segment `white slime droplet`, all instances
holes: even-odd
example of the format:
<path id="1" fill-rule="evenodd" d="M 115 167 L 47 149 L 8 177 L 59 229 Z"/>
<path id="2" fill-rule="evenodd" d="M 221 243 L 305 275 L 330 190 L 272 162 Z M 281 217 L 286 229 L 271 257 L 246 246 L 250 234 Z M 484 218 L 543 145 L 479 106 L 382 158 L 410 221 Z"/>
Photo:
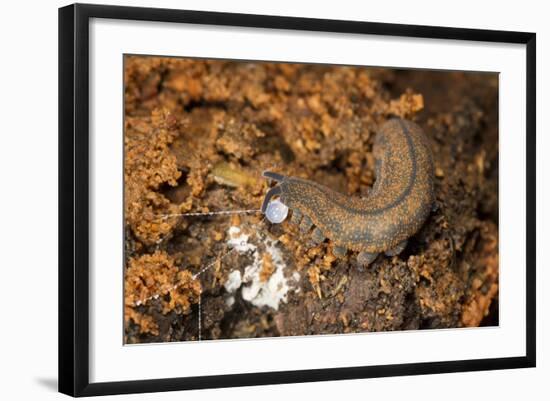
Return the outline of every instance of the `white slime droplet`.
<path id="1" fill-rule="evenodd" d="M 278 198 L 269 202 L 266 210 L 265 215 L 270 222 L 276 224 L 283 222 L 286 218 L 288 214 L 288 207 L 282 203 Z"/>

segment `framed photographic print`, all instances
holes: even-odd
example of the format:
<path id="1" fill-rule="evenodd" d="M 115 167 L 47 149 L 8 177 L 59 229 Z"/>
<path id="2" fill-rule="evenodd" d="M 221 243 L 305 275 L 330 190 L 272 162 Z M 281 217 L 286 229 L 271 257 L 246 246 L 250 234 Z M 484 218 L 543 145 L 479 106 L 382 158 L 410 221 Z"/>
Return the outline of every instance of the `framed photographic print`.
<path id="1" fill-rule="evenodd" d="M 59 390 L 66 394 L 82 396 L 529 367 L 535 366 L 535 33 L 528 33 L 207 12 L 77 4 L 59 9 Z"/>

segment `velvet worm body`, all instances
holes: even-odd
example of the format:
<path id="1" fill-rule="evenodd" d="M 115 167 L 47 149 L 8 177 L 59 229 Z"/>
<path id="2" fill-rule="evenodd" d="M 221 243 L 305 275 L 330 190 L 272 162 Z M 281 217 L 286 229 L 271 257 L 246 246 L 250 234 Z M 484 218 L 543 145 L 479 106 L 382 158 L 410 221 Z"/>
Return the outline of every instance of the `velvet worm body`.
<path id="1" fill-rule="evenodd" d="M 267 192 L 262 207 L 264 213 L 272 197 L 278 196 L 280 201 L 292 211 L 292 221 L 299 224 L 302 231 L 306 232 L 315 226 L 312 236 L 317 243 L 327 238 L 334 243 L 333 252 L 338 256 L 344 255 L 348 249 L 359 252 L 358 259 L 361 264 L 370 264 L 381 251 L 391 256 L 399 253 L 406 247 L 407 239 L 418 231 L 430 213 L 434 199 L 433 182 L 433 163 L 430 147 L 420 127 L 411 121 L 400 119 L 392 119 L 382 125 L 376 136 L 373 151 L 376 161 L 375 169 L 376 180 L 368 196 L 364 198 L 346 196 L 317 183 L 300 178 L 284 176 L 273 172 L 264 172 L 264 176 L 278 183 Z"/>

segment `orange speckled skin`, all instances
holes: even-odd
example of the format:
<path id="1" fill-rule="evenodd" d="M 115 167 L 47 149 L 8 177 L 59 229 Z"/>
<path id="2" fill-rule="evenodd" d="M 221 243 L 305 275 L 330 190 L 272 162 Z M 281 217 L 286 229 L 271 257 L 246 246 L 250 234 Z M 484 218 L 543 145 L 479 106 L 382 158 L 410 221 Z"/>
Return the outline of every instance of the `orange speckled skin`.
<path id="1" fill-rule="evenodd" d="M 415 123 L 401 119 L 393 119 L 382 125 L 377 135 L 373 149 L 376 160 L 376 181 L 367 198 L 348 197 L 315 182 L 293 177 L 284 177 L 279 185 L 281 189 L 280 200 L 291 209 L 298 210 L 310 218 L 326 237 L 338 245 L 356 251 L 375 253 L 391 250 L 417 232 L 430 213 L 434 199 L 433 184 L 433 162 L 430 148 L 420 127 Z"/>

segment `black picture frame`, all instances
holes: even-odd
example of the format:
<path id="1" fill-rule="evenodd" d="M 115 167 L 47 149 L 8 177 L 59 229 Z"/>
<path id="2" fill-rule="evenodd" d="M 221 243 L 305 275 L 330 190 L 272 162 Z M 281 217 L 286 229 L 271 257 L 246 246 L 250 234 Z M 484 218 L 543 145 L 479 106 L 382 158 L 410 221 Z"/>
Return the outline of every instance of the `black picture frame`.
<path id="1" fill-rule="evenodd" d="M 536 257 L 535 153 L 536 119 L 536 33 L 486 30 L 288 17 L 97 5 L 75 4 L 59 8 L 59 391 L 72 396 L 86 396 L 242 386 L 410 375 L 534 367 L 536 363 L 535 277 Z M 388 365 L 209 376 L 94 383 L 89 382 L 89 205 L 89 77 L 89 23 L 91 18 L 152 21 L 213 25 L 394 36 L 524 44 L 526 48 L 526 121 L 527 178 L 526 253 L 526 355 L 518 357 Z"/>

